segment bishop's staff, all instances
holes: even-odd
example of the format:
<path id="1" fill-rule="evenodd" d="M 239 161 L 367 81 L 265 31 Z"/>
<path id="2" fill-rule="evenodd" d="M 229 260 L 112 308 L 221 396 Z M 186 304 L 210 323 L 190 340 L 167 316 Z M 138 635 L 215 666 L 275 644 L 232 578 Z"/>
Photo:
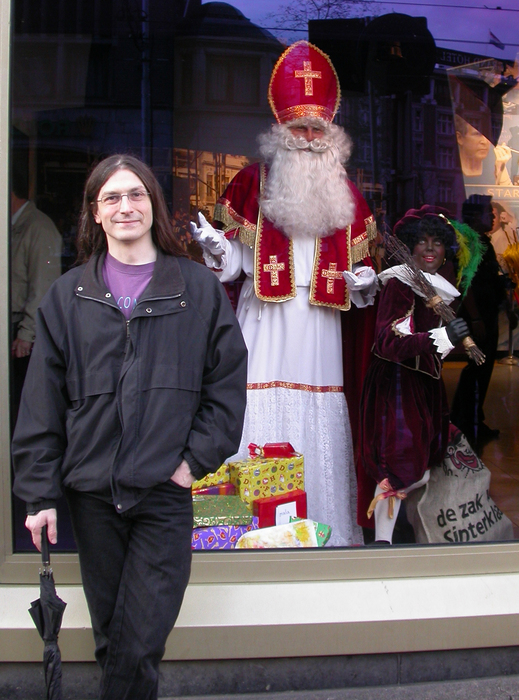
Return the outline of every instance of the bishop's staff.
<path id="1" fill-rule="evenodd" d="M 384 238 L 384 244 L 390 258 L 393 258 L 405 266 L 405 272 L 412 287 L 416 292 L 426 300 L 426 305 L 429 307 L 447 323 L 455 319 L 456 315 L 452 309 L 447 305 L 437 293 L 433 286 L 426 278 L 422 271 L 417 265 L 412 255 L 406 245 L 395 236 L 387 233 Z M 471 359 L 478 365 L 484 364 L 485 356 L 475 343 L 471 336 L 466 336 L 462 342 L 465 350 Z"/>

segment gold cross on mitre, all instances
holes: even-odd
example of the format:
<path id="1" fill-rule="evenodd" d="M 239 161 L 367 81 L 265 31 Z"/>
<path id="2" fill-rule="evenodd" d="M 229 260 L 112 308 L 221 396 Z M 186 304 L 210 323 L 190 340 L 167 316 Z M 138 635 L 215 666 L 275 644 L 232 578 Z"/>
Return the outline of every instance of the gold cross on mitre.
<path id="1" fill-rule="evenodd" d="M 279 271 L 283 271 L 285 268 L 285 263 L 277 263 L 277 255 L 269 255 L 270 264 L 263 264 L 263 270 L 270 273 L 272 286 L 279 286 Z"/>
<path id="2" fill-rule="evenodd" d="M 303 64 L 304 70 L 295 70 L 293 75 L 297 78 L 304 78 L 305 86 L 305 96 L 313 96 L 313 79 L 321 79 L 322 75 L 321 71 L 312 71 L 311 61 L 304 61 Z"/>
<path id="3" fill-rule="evenodd" d="M 334 283 L 335 279 L 339 279 L 343 277 L 342 272 L 337 271 L 337 263 L 330 263 L 329 268 L 321 270 L 321 275 L 327 279 L 327 286 L 326 290 L 327 294 L 334 294 Z"/>

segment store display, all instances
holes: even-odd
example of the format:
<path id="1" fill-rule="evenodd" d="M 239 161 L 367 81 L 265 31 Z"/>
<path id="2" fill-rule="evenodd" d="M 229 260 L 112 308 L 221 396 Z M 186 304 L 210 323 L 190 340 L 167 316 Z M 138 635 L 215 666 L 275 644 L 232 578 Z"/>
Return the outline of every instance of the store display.
<path id="1" fill-rule="evenodd" d="M 193 519 L 194 527 L 205 527 L 219 525 L 249 525 L 252 521 L 252 514 L 246 505 L 242 502 L 238 496 L 212 495 L 195 495 L 193 498 Z"/>
<path id="2" fill-rule="evenodd" d="M 222 525 L 218 526 L 194 528 L 192 536 L 192 549 L 199 550 L 226 550 L 235 548 L 237 542 L 242 535 L 258 528 L 258 518 L 253 518 L 251 523 L 247 525 Z"/>
<path id="3" fill-rule="evenodd" d="M 224 483 L 220 484 L 192 489 L 192 495 L 236 495 L 236 489 L 234 485 L 230 483 Z"/>
<path id="4" fill-rule="evenodd" d="M 307 518 L 307 502 L 306 493 L 299 489 L 285 493 L 253 501 L 253 514 L 259 518 L 259 527 L 262 528 L 289 523 L 291 517 L 297 517 L 303 519 Z"/>
<path id="5" fill-rule="evenodd" d="M 283 456 L 283 449 L 277 452 L 278 456 L 269 457 L 253 456 L 241 461 L 229 462 L 230 480 L 236 487 L 239 497 L 252 508 L 252 502 L 259 499 L 292 492 L 296 490 L 304 490 L 304 463 L 303 456 L 293 451 L 291 456 Z M 258 454 L 251 449 L 255 446 L 250 445 L 252 455 Z M 269 445 L 265 445 L 263 450 L 270 447 Z M 272 454 L 271 449 L 268 454 Z"/>
<path id="6" fill-rule="evenodd" d="M 207 474 L 204 478 L 196 481 L 192 484 L 192 490 L 196 490 L 202 488 L 227 483 L 229 482 L 229 469 L 228 464 L 223 464 L 216 472 Z"/>
<path id="7" fill-rule="evenodd" d="M 289 523 L 268 528 L 259 529 L 242 535 L 236 545 L 236 549 L 261 549 L 284 548 L 302 548 L 323 546 L 331 534 L 331 528 L 307 519 L 295 520 Z M 317 538 L 317 530 L 320 534 L 320 539 Z"/>

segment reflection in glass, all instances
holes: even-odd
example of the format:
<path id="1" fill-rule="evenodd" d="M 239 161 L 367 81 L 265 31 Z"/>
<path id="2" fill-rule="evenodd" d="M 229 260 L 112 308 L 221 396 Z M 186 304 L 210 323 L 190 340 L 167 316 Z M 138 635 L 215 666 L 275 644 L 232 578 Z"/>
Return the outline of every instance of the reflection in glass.
<path id="1" fill-rule="evenodd" d="M 268 130 L 273 120 L 267 93 L 272 68 L 286 46 L 270 29 L 282 15 L 263 22 L 267 3 L 256 2 L 254 22 L 228 3 L 151 0 L 69 0 L 65 2 L 14 0 L 11 96 L 11 168 L 13 187 L 21 172 L 27 196 L 60 234 L 60 244 L 47 257 L 63 273 L 76 263 L 75 237 L 83 184 L 92 164 L 110 152 L 133 152 L 143 157 L 153 168 L 164 189 L 175 229 L 185 249 L 200 262 L 203 257 L 188 225 L 199 210 L 213 223 L 215 206 L 232 179 L 245 167 L 260 161 L 256 136 Z M 462 204 L 470 194 L 492 195 L 493 221 L 489 234 L 504 272 L 513 272 L 502 256 L 517 238 L 519 190 L 519 142 L 517 64 L 443 47 L 424 19 L 400 14 L 396 17 L 351 17 L 310 23 L 308 38 L 332 57 L 341 82 L 342 98 L 336 120 L 352 136 L 353 150 L 346 171 L 367 202 L 381 230 L 392 225 L 408 209 L 425 203 L 444 206 L 454 217 L 462 218 Z M 514 405 L 513 389 L 495 372 L 485 406 L 488 424 L 498 426 L 514 412 L 501 414 L 502 404 L 494 398 L 507 396 L 506 405 Z M 479 172 L 469 174 L 464 153 L 469 132 L 482 134 L 487 149 Z M 483 461 L 505 466 L 512 462 L 504 426 L 499 439 L 482 446 Z M 511 325 L 514 295 L 508 291 L 509 306 L 500 310 L 498 351 L 512 355 L 508 339 L 517 340 Z M 23 528 L 23 504 L 14 502 L 14 549 L 33 551 Z M 501 494 L 502 481 L 493 469 L 491 491 L 507 513 L 513 515 L 518 494 L 509 499 Z M 387 265 L 380 237 L 369 248 L 377 271 Z M 23 313 L 15 301 L 18 273 L 12 260 L 13 313 Z M 63 548 L 74 547 L 70 532 L 62 525 L 60 538 Z M 236 280 L 228 292 L 236 305 L 243 280 Z M 447 367 L 447 392 L 453 395 L 457 379 Z M 16 413 L 16 384 L 13 379 L 11 402 L 13 421 Z M 415 537 L 403 521 L 401 542 Z M 307 36 L 285 30 L 278 35 L 298 39 Z M 511 467 L 507 473 L 511 484 L 517 476 Z M 19 333 L 13 326 L 13 342 Z"/>

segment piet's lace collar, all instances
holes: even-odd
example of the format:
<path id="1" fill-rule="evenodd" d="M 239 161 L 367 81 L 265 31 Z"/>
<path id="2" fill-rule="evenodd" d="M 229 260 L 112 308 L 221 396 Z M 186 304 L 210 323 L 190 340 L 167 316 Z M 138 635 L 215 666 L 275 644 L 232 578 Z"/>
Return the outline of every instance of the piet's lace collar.
<path id="1" fill-rule="evenodd" d="M 409 269 L 406 265 L 397 265 L 386 270 L 380 273 L 378 277 L 382 285 L 385 285 L 390 279 L 395 278 L 412 288 L 415 293 L 424 298 L 423 292 L 416 287 Z M 433 286 L 438 294 L 446 304 L 450 304 L 454 299 L 460 296 L 460 292 L 450 283 L 443 277 L 437 273 L 433 274 L 423 272 L 424 276 Z"/>

